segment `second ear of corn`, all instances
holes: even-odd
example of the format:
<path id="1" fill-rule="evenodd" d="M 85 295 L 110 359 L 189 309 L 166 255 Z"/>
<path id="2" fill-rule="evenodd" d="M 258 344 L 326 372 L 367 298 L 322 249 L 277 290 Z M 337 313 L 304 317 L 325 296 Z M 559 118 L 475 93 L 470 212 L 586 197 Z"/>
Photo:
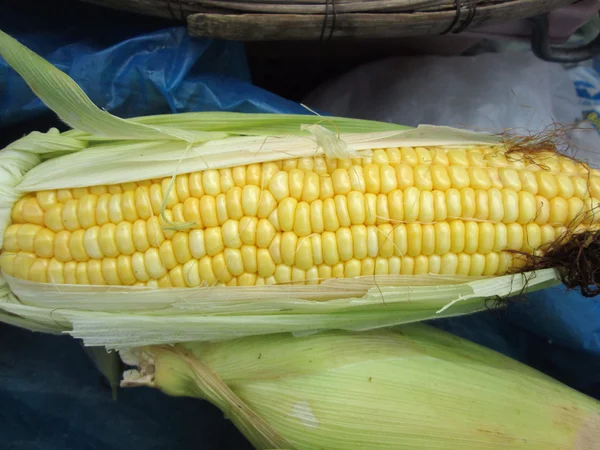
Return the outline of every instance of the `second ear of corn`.
<path id="1" fill-rule="evenodd" d="M 600 403 L 508 357 L 431 327 L 417 324 L 389 329 L 355 333 L 331 331 L 303 337 L 294 337 L 287 333 L 245 338 L 216 343 L 194 342 L 178 345 L 145 347 L 121 352 L 123 359 L 137 368 L 125 373 L 124 386 L 153 386 L 170 395 L 203 398 L 220 408 L 257 449 L 396 450 L 485 450 L 490 449 L 581 450 L 600 449 Z"/>
<path id="2" fill-rule="evenodd" d="M 554 153 L 537 153 L 533 157 L 517 152 L 506 154 L 505 147 L 474 146 L 461 148 L 441 146 L 373 149 L 371 157 L 339 159 L 316 156 L 177 175 L 174 183 L 168 178 L 113 185 L 37 192 L 25 196 L 12 208 L 12 223 L 5 231 L 0 266 L 4 273 L 21 279 L 56 284 L 113 285 L 141 285 L 159 287 L 188 287 L 220 285 L 317 284 L 324 279 L 393 274 L 501 275 L 527 264 L 524 254 L 542 254 L 549 244 L 568 231 L 582 231 L 596 227 L 600 214 L 593 214 L 600 198 L 600 174 L 585 165 Z"/>

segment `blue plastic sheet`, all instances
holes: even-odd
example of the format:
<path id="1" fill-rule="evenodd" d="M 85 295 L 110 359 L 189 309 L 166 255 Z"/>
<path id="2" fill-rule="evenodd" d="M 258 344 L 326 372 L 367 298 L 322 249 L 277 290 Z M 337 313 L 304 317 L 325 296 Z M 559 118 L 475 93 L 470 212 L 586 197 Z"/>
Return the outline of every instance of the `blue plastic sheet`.
<path id="1" fill-rule="evenodd" d="M 208 403 L 192 399 L 169 397 L 151 388 L 122 389 L 114 402 L 110 388 L 104 383 L 99 373 L 76 341 L 68 337 L 46 336 L 0 325 L 0 446 L 4 450 L 121 450 L 125 449 L 168 450 L 228 449 L 251 450 L 251 446 L 222 415 L 217 409 Z"/>
<path id="2" fill-rule="evenodd" d="M 32 29 L 31 22 L 23 29 L 13 25 L 24 20 L 24 8 L 20 6 L 11 8 L 0 16 L 0 27 L 24 44 L 73 78 L 96 104 L 121 117 L 131 117 L 144 115 L 209 110 L 248 112 L 307 112 L 302 107 L 252 85 L 242 43 L 190 38 L 184 26 L 152 29 L 139 34 L 134 33 L 151 28 L 139 20 L 126 27 L 127 32 L 113 27 L 106 37 L 107 29 L 86 26 L 86 21 L 75 27 L 62 16 L 55 18 L 59 22 L 66 22 L 67 31 L 53 22 L 51 29 L 46 29 L 47 17 L 27 16 L 29 20 L 38 21 L 41 28 Z M 19 76 L 0 58 L 0 127 L 10 125 L 40 116 L 48 110 Z M 110 20 L 110 14 L 105 10 L 104 14 Z"/>

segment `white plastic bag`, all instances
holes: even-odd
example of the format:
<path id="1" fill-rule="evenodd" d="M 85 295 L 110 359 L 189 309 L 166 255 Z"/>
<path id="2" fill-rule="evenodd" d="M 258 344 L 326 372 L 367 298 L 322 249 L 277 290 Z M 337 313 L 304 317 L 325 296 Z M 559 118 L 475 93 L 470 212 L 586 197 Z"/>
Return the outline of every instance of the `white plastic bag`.
<path id="1" fill-rule="evenodd" d="M 542 61 L 529 52 L 504 52 L 455 57 L 426 56 L 420 57 L 400 57 L 380 61 L 359 67 L 335 80 L 319 87 L 304 100 L 306 105 L 336 115 L 393 122 L 411 126 L 422 124 L 446 125 L 474 130 L 500 133 L 510 129 L 522 134 L 540 133 L 558 124 L 571 125 L 582 120 L 583 115 L 575 89 L 568 72 L 559 65 Z M 581 158 L 595 164 L 600 164 L 600 158 L 595 149 L 600 148 L 600 135 L 588 124 L 581 124 L 579 131 L 570 133 L 572 150 Z"/>

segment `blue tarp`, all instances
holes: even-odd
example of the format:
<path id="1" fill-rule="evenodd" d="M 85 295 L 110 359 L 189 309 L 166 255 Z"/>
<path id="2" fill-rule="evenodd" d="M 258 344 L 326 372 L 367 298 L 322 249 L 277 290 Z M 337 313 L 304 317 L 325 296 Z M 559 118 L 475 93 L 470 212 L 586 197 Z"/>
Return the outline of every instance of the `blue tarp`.
<path id="1" fill-rule="evenodd" d="M 67 0 L 3 4 L 0 27 L 73 77 L 97 104 L 122 117 L 184 111 L 221 110 L 247 112 L 306 112 L 301 106 L 252 86 L 242 44 L 188 38 L 183 27 L 164 21 L 127 15 Z M 188 399 L 170 398 L 154 390 L 138 389 L 121 391 L 117 402 L 113 402 L 110 390 L 76 341 L 69 338 L 35 334 L 0 324 L 0 448 L 15 450 L 121 449 L 125 448 L 164 449 L 242 449 L 250 447 L 216 409 L 206 403 Z M 435 325 L 504 353 L 536 368 L 600 400 L 600 305 L 596 301 L 558 287 L 518 299 L 505 310 L 434 322 Z M 48 112 L 19 77 L 0 59 L 0 148 L 16 126 L 34 130 Z"/>
<path id="2" fill-rule="evenodd" d="M 139 19 L 132 24 L 111 11 L 93 7 L 103 15 L 102 23 L 114 23 L 110 30 L 99 25 L 97 17 L 76 26 L 76 17 L 71 9 L 72 22 L 62 14 L 53 18 L 50 1 L 40 6 L 51 16 L 26 13 L 22 6 L 8 7 L 0 17 L 1 28 L 73 78 L 96 104 L 121 117 L 208 110 L 247 112 L 307 112 L 299 105 L 251 85 L 243 44 L 205 39 L 191 39 L 183 26 L 154 27 Z M 42 115 L 47 109 L 21 78 L 0 59 L 0 127 L 11 125 Z M 74 10 L 82 9 L 81 5 L 69 1 Z M 26 27 L 21 26 L 26 17 L 29 22 Z"/>

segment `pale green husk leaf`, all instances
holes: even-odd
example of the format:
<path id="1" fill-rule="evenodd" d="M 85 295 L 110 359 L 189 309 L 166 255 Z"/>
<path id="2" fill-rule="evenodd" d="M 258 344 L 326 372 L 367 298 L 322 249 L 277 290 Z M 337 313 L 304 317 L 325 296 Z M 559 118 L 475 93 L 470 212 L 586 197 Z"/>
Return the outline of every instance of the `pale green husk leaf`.
<path id="1" fill-rule="evenodd" d="M 408 325 L 391 329 L 359 333 L 332 331 L 301 338 L 286 334 L 244 338 L 221 343 L 192 343 L 183 345 L 150 347 L 122 352 L 125 361 L 137 364 L 137 369 L 126 373 L 123 386 L 155 386 L 170 395 L 202 398 L 218 406 L 238 427 L 257 449 L 276 448 L 339 450 L 367 449 L 372 450 L 472 450 L 495 449 L 564 450 L 596 448 L 600 439 L 600 403 L 530 368 L 496 352 L 425 325 Z"/>
<path id="2" fill-rule="evenodd" d="M 332 280 L 317 286 L 220 287 L 165 289 L 55 285 L 29 282 L 6 276 L 8 283 L 19 302 L 6 302 L 0 305 L 7 312 L 57 330 L 63 330 L 91 345 L 112 348 L 195 341 L 220 341 L 239 337 L 288 331 L 298 333 L 316 332 L 329 329 L 364 330 L 391 326 L 404 323 L 468 314 L 486 309 L 490 298 L 518 295 L 557 284 L 554 269 L 546 269 L 527 275 L 520 274 L 497 277 L 391 276 L 365 277 L 348 280 Z"/>

